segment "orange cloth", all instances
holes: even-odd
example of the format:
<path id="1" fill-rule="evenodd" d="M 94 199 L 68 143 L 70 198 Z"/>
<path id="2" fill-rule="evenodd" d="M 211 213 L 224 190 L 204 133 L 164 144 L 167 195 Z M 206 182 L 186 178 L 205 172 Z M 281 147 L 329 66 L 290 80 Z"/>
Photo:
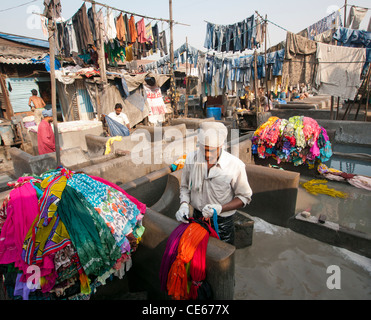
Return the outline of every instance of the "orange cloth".
<path id="1" fill-rule="evenodd" d="M 131 42 L 134 43 L 137 39 L 138 38 L 135 22 L 134 16 L 132 14 L 129 20 L 129 30 L 131 37 Z"/>
<path id="2" fill-rule="evenodd" d="M 204 237 L 208 235 L 208 231 L 197 223 L 191 223 L 184 232 L 179 242 L 178 249 L 178 254 L 170 269 L 168 276 L 167 286 L 168 294 L 177 300 L 183 300 L 188 298 L 187 287 L 187 275 L 185 265 L 190 262 L 198 246 L 204 238 Z"/>
<path id="3" fill-rule="evenodd" d="M 117 39 L 121 42 L 127 41 L 126 40 L 126 29 L 125 24 L 122 13 L 121 12 L 118 18 L 117 17 L 116 27 L 117 35 Z"/>

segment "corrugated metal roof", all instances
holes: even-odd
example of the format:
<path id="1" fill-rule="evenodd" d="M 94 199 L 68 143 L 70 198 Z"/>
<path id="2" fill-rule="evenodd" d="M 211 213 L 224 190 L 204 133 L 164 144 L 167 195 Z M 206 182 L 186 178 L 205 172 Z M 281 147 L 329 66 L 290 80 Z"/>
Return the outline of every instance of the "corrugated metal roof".
<path id="1" fill-rule="evenodd" d="M 48 48 L 49 48 L 49 42 L 45 40 L 31 38 L 15 35 L 0 33 L 0 37 L 8 40 L 21 43 L 39 47 Z"/>
<path id="2" fill-rule="evenodd" d="M 31 59 L 21 58 L 11 58 L 1 57 L 0 55 L 0 63 L 11 64 L 36 64 Z M 36 62 L 37 64 L 41 64 L 43 62 Z"/>

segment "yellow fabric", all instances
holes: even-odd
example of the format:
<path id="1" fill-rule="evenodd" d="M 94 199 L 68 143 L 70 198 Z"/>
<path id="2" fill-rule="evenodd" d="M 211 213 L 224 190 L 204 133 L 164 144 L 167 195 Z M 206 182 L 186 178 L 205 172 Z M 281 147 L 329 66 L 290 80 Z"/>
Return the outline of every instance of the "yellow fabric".
<path id="1" fill-rule="evenodd" d="M 322 194 L 326 194 L 333 197 L 346 198 L 347 198 L 348 194 L 334 189 L 332 188 L 328 188 L 327 184 L 328 180 L 322 180 L 314 179 L 307 182 L 301 184 L 306 190 L 308 192 L 315 195 Z"/>
<path id="2" fill-rule="evenodd" d="M 117 137 L 112 137 L 107 140 L 106 145 L 105 155 L 108 155 L 111 151 L 111 145 L 112 145 L 114 141 L 121 141 L 122 139 L 122 137 L 120 136 L 115 136 Z"/>

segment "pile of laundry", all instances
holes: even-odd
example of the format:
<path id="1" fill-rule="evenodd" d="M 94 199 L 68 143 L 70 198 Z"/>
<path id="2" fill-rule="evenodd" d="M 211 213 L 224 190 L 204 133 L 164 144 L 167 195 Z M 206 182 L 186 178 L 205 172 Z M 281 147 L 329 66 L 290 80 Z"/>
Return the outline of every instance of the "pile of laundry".
<path id="1" fill-rule="evenodd" d="M 293 116 L 287 120 L 276 117 L 271 117 L 256 130 L 252 138 L 252 150 L 253 154 L 257 154 L 262 159 L 272 157 L 276 159 L 278 164 L 282 162 L 290 162 L 297 166 L 304 164 L 313 165 L 315 161 L 326 162 L 332 157 L 332 147 L 325 129 L 321 126 L 313 118 L 302 116 Z"/>
<path id="2" fill-rule="evenodd" d="M 99 286 L 106 284 L 107 279 L 111 279 L 115 276 L 121 279 L 132 265 L 131 256 L 136 250 L 144 230 L 142 219 L 147 207 L 114 184 L 99 177 L 91 176 L 59 167 L 45 172 L 39 176 L 32 175 L 20 177 L 15 184 L 0 208 L 0 271 L 5 277 L 4 284 L 7 295 L 10 299 L 49 300 L 63 299 L 76 300 L 88 300 Z"/>
<path id="3" fill-rule="evenodd" d="M 189 224 L 183 223 L 178 226 L 170 235 L 167 242 L 160 269 L 160 276 L 161 290 L 164 291 L 175 300 L 208 300 L 212 299 L 212 291 L 210 285 L 205 281 L 206 275 L 206 254 L 209 237 L 219 238 L 218 234 L 207 222 L 190 218 Z"/>

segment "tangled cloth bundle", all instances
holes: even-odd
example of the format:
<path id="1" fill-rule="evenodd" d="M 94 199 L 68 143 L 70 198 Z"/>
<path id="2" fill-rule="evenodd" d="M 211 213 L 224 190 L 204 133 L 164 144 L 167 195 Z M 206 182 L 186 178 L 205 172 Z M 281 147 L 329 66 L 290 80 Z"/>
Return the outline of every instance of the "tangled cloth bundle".
<path id="1" fill-rule="evenodd" d="M 348 195 L 346 193 L 336 190 L 332 188 L 328 188 L 327 184 L 328 180 L 320 180 L 314 179 L 309 181 L 301 184 L 309 193 L 316 195 L 321 194 L 326 194 L 333 197 L 346 198 Z"/>
<path id="2" fill-rule="evenodd" d="M 162 290 L 167 289 L 169 295 L 176 300 L 197 299 L 199 296 L 206 297 L 207 285 L 204 281 L 206 274 L 206 254 L 208 241 L 210 235 L 218 239 L 218 236 L 211 226 L 204 222 L 191 219 L 189 224 L 181 224 L 175 229 L 169 238 L 162 262 L 160 274 L 161 286 Z M 189 271 L 189 277 L 188 279 L 187 268 Z M 190 288 L 188 285 L 190 280 Z"/>

